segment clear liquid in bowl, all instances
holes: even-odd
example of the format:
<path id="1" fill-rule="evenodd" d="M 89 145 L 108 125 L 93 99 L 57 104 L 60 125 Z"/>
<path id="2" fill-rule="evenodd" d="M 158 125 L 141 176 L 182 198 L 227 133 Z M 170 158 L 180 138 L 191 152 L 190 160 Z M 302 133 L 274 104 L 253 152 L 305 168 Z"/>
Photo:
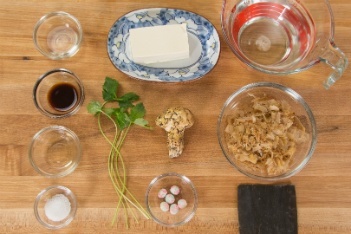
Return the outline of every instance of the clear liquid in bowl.
<path id="1" fill-rule="evenodd" d="M 292 68 L 306 57 L 312 48 L 314 44 L 315 27 L 312 19 L 304 7 L 297 3 L 285 5 L 271 2 L 259 2 L 251 4 L 246 1 L 243 1 L 234 7 L 232 11 L 231 24 L 232 34 L 236 49 L 252 64 L 266 69 L 281 70 L 286 70 Z"/>
<path id="2" fill-rule="evenodd" d="M 62 54 L 69 53 L 72 48 L 78 44 L 78 33 L 72 28 L 67 25 L 65 26 L 61 26 L 53 28 L 48 34 L 47 41 L 48 46 L 52 51 L 55 54 Z"/>

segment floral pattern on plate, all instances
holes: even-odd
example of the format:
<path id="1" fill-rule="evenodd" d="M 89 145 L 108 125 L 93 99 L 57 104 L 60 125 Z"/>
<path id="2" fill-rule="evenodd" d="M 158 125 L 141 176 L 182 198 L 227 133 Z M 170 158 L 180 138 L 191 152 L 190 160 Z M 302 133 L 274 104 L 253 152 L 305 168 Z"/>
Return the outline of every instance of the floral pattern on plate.
<path id="1" fill-rule="evenodd" d="M 211 23 L 203 17 L 194 13 L 183 10 L 163 8 L 152 8 L 133 11 L 123 16 L 115 22 L 110 31 L 108 36 L 107 47 L 109 57 L 111 61 L 117 69 L 130 76 L 136 78 L 149 81 L 170 82 L 178 82 L 194 80 L 203 76 L 213 69 L 218 60 L 220 51 L 220 43 L 217 31 Z M 182 22 L 187 24 L 188 35 L 191 35 L 197 38 L 196 40 L 201 48 L 200 55 L 196 57 L 194 62 L 185 66 L 173 67 L 174 66 L 158 67 L 148 66 L 134 63 L 128 56 L 128 47 L 129 29 L 134 28 L 173 24 L 181 24 Z"/>

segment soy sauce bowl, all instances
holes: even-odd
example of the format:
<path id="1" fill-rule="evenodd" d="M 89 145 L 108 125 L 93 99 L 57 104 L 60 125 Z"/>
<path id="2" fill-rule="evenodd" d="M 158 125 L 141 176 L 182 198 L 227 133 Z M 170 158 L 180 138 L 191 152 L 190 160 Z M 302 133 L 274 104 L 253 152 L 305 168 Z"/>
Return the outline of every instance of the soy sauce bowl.
<path id="1" fill-rule="evenodd" d="M 80 108 L 84 101 L 84 88 L 83 84 L 79 78 L 72 72 L 68 70 L 63 68 L 51 70 L 40 76 L 34 86 L 33 93 L 33 100 L 36 107 L 41 113 L 51 118 L 62 118 L 70 116 L 76 113 Z"/>

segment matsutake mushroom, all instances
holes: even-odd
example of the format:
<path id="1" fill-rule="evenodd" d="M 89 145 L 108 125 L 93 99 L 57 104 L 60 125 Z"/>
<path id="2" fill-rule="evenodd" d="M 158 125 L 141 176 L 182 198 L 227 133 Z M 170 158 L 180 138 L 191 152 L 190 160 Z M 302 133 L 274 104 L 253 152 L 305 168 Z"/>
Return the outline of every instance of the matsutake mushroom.
<path id="1" fill-rule="evenodd" d="M 164 129 L 167 133 L 167 144 L 169 152 L 169 157 L 172 158 L 178 157 L 182 154 L 184 147 L 184 133 L 186 128 L 190 128 L 194 123 L 194 119 L 192 113 L 188 109 L 180 107 L 172 107 L 164 111 L 161 115 L 157 117 L 156 121 L 156 125 Z"/>

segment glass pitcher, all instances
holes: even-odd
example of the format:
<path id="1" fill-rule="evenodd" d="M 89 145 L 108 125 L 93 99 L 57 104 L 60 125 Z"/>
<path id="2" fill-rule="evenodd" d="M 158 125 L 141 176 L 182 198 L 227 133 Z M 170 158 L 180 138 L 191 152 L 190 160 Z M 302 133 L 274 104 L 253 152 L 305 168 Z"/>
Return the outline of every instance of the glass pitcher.
<path id="1" fill-rule="evenodd" d="M 324 82 L 324 87 L 327 89 L 337 81 L 342 75 L 348 64 L 348 60 L 343 52 L 334 44 L 334 20 L 330 4 L 328 0 L 224 0 L 221 16 L 221 22 L 226 42 L 237 57 L 243 62 L 254 69 L 271 74 L 289 74 L 299 72 L 305 70 L 322 61 L 327 64 L 332 68 L 332 72 Z"/>

